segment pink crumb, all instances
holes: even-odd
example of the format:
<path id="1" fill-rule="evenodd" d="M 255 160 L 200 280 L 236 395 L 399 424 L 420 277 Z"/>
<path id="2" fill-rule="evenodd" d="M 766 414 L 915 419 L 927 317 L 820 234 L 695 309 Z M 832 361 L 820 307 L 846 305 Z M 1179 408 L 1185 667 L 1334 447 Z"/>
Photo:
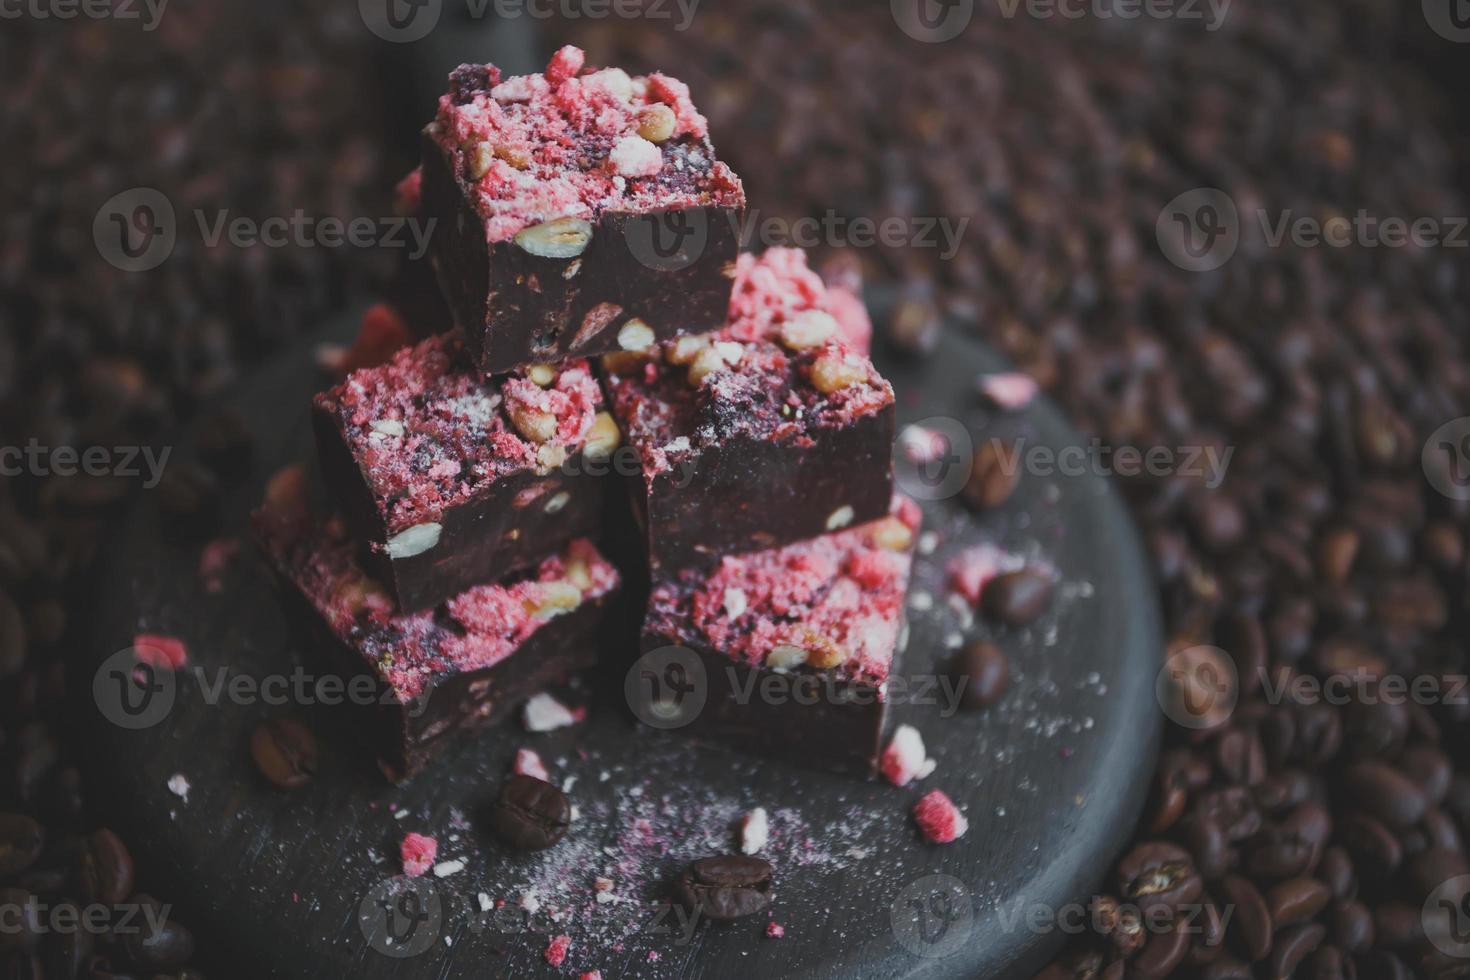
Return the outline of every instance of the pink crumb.
<path id="1" fill-rule="evenodd" d="M 579 976 L 579 980 L 602 980 L 602 976 L 599 970 L 593 970 L 591 971 L 586 971 Z"/>
<path id="2" fill-rule="evenodd" d="M 916 779 L 922 779 L 933 771 L 935 763 L 927 758 L 925 746 L 919 732 L 910 725 L 900 725 L 895 731 L 891 741 L 883 753 L 880 766 L 883 775 L 896 786 L 903 786 Z"/>
<path id="3" fill-rule="evenodd" d="M 955 840 L 968 831 L 968 821 L 946 794 L 939 790 L 933 790 L 920 799 L 913 809 L 914 818 L 925 838 L 934 843 L 947 843 Z"/>
<path id="4" fill-rule="evenodd" d="M 934 462 L 942 458 L 949 449 L 950 444 L 948 438 L 937 430 L 917 425 L 905 427 L 898 440 L 905 455 L 912 463 L 920 465 Z"/>
<path id="5" fill-rule="evenodd" d="M 967 549 L 951 560 L 947 566 L 950 588 L 973 605 L 978 603 L 986 585 L 1005 570 L 1005 561 L 1007 553 L 993 545 L 986 543 Z"/>
<path id="6" fill-rule="evenodd" d="M 139 661 L 155 668 L 173 671 L 180 669 L 188 663 L 187 650 L 183 641 L 175 637 L 156 634 L 139 634 L 134 637 L 133 648 Z"/>
<path id="7" fill-rule="evenodd" d="M 785 933 L 784 927 L 774 921 L 768 923 L 765 931 L 768 938 L 780 938 L 784 937 Z"/>
<path id="8" fill-rule="evenodd" d="M 542 759 L 534 750 L 523 748 L 517 750 L 512 769 L 515 774 L 531 776 L 550 783 L 550 777 Z"/>
<path id="9" fill-rule="evenodd" d="M 549 942 L 544 955 L 548 964 L 554 967 L 559 967 L 564 963 L 571 945 L 571 938 L 566 935 L 558 935 Z"/>
<path id="10" fill-rule="evenodd" d="M 980 392 L 999 408 L 1012 411 L 1024 408 L 1033 400 L 1038 392 L 1038 387 L 1035 381 L 1027 375 L 1017 372 L 982 375 L 979 380 Z"/>
<path id="11" fill-rule="evenodd" d="M 437 842 L 435 838 L 411 832 L 404 837 L 400 849 L 404 873 L 411 877 L 419 877 L 432 866 L 437 852 Z"/>

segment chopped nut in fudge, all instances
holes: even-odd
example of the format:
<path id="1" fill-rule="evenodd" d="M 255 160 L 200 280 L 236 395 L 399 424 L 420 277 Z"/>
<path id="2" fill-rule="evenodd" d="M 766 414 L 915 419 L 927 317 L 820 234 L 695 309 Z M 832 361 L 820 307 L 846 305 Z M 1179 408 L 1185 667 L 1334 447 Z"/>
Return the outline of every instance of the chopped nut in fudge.
<path id="1" fill-rule="evenodd" d="M 411 775 L 445 742 L 444 733 L 482 727 L 497 721 L 531 696 L 595 662 L 609 603 L 620 582 L 617 572 L 586 539 L 576 539 L 532 569 L 498 583 L 471 587 L 430 611 L 399 613 L 384 588 L 362 570 L 342 520 L 300 520 L 307 506 L 280 491 L 252 516 L 257 539 L 281 581 L 292 609 L 324 641 L 313 645 L 327 657 L 332 672 L 347 677 L 366 676 L 379 691 L 362 715 L 382 757 L 397 774 Z"/>
<path id="2" fill-rule="evenodd" d="M 613 412 L 641 463 L 642 487 L 633 500 L 652 564 L 665 570 L 710 564 L 724 554 L 774 547 L 878 518 L 886 512 L 892 491 L 893 391 L 866 356 L 844 343 L 834 316 L 822 309 L 821 285 L 798 251 L 774 248 L 759 259 L 742 257 L 726 328 L 708 335 L 684 337 L 645 351 L 603 357 L 604 380 Z"/>
<path id="3" fill-rule="evenodd" d="M 680 646 L 697 654 L 704 665 L 709 691 L 706 705 L 686 731 L 764 754 L 784 755 L 809 765 L 866 773 L 875 766 L 886 707 L 885 687 L 893 667 L 919 519 L 918 508 L 905 498 L 895 498 L 894 514 L 870 523 L 775 549 L 726 557 L 712 570 L 687 569 L 672 575 L 655 577 L 644 625 L 643 650 Z M 788 678 L 794 686 L 815 688 L 815 699 L 749 697 L 749 685 L 773 674 Z"/>
<path id="4" fill-rule="evenodd" d="M 430 243 L 444 292 L 484 371 L 496 373 L 527 362 L 615 350 L 622 326 L 637 323 L 659 338 L 719 326 L 729 288 L 727 266 L 735 260 L 744 192 L 738 177 L 716 157 L 705 118 L 694 108 L 687 85 L 659 73 L 634 78 L 620 68 L 591 69 L 578 48 L 563 47 L 542 74 L 506 77 L 494 65 L 462 65 L 452 73 L 435 119 L 424 131 L 423 213 L 438 221 Z M 666 233 L 678 234 L 672 251 L 660 251 Z"/>
<path id="5" fill-rule="evenodd" d="M 397 353 L 387 364 L 355 372 L 340 384 L 316 396 L 314 416 L 324 473 L 335 497 L 343 502 L 354 532 L 365 544 L 364 560 L 406 610 L 424 609 L 466 588 L 530 565 L 574 537 L 596 532 L 600 523 L 602 482 L 579 466 L 569 466 L 612 420 L 602 409 L 602 395 L 586 361 L 573 360 L 494 379 L 483 378 L 468 359 L 461 337 L 454 333 L 433 337 Z"/>

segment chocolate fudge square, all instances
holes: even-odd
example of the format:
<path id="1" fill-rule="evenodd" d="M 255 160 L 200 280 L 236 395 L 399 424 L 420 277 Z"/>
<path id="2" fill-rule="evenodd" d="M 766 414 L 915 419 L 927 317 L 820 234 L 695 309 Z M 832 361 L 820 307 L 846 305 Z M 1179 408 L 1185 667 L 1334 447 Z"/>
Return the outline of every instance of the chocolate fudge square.
<path id="1" fill-rule="evenodd" d="M 255 534 L 284 591 L 291 616 L 314 638 L 330 674 L 342 678 L 349 709 L 386 773 L 394 780 L 413 775 L 457 736 L 495 724 L 531 696 L 596 663 L 612 601 L 619 587 L 619 575 L 587 539 L 576 539 L 533 569 L 499 583 L 468 588 L 435 610 L 409 614 L 397 612 L 389 592 L 363 570 L 341 519 L 313 520 L 300 505 L 278 490 L 279 477 L 263 506 L 252 516 Z"/>
<path id="2" fill-rule="evenodd" d="M 891 455 L 895 426 L 894 392 L 865 355 L 846 344 L 843 323 L 826 309 L 827 295 L 805 279 L 811 272 L 783 253 L 771 259 L 741 258 L 728 325 L 713 334 L 683 337 L 647 352 L 612 354 L 601 359 L 610 406 L 642 470 L 629 489 L 651 565 L 658 571 L 710 565 L 726 554 L 771 548 L 876 519 L 887 513 L 893 486 Z"/>
<path id="3" fill-rule="evenodd" d="M 686 570 L 654 580 L 641 642 L 644 654 L 670 647 L 686 649 L 699 658 L 706 694 L 704 705 L 680 731 L 746 751 L 834 771 L 870 775 L 878 757 L 887 704 L 886 689 L 894 663 L 920 515 L 915 503 L 900 497 L 892 515 L 861 526 L 776 549 L 724 558 L 713 571 Z"/>
<path id="4" fill-rule="evenodd" d="M 587 362 L 578 359 L 491 379 L 481 377 L 458 334 L 451 331 L 397 352 L 387 364 L 356 371 L 339 385 L 315 397 L 313 416 L 325 482 L 363 547 L 362 561 L 405 612 L 427 608 L 476 584 L 497 580 L 546 556 L 574 537 L 592 535 L 600 528 L 605 481 L 589 463 L 617 446 L 618 433 Z"/>
<path id="5" fill-rule="evenodd" d="M 434 222 L 430 252 L 449 307 L 483 373 L 497 373 L 530 363 L 646 347 L 659 339 L 716 328 L 724 318 L 745 198 L 740 180 L 715 154 L 704 117 L 694 109 L 686 85 L 660 74 L 633 78 L 620 69 L 584 70 L 582 51 L 568 46 L 557 53 L 543 74 L 503 78 L 494 65 L 464 65 L 456 70 L 423 139 L 423 214 Z"/>

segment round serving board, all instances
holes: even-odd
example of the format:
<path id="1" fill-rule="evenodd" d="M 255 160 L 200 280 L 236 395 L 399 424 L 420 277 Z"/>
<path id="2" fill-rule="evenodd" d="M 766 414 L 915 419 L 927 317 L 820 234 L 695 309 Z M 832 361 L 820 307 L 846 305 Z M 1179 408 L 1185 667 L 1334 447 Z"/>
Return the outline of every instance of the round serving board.
<path id="1" fill-rule="evenodd" d="M 1102 476 L 1025 474 L 1007 506 L 977 518 L 937 480 L 926 484 L 906 469 L 902 483 L 923 497 L 930 553 L 920 556 L 909 600 L 910 639 L 898 667 L 915 697 L 894 707 L 888 724 L 915 724 L 938 764 L 934 774 L 906 788 L 825 774 L 694 745 L 678 734 L 639 727 L 623 699 L 625 660 L 570 693 L 591 707 L 585 723 L 546 734 L 527 734 L 516 719 L 453 749 L 410 783 L 390 786 L 354 746 L 321 694 L 311 694 L 316 660 L 285 624 L 268 576 L 245 536 L 246 516 L 276 467 L 313 456 L 307 400 L 326 383 L 306 346 L 263 370 L 225 401 L 255 432 L 249 469 L 226 487 L 220 533 L 243 542 L 218 591 L 208 591 L 198 572 L 200 544 L 176 543 L 146 490 L 118 535 L 99 608 L 93 663 L 105 676 L 107 659 L 143 631 L 184 638 L 191 660 L 158 705 L 128 716 L 88 673 L 75 686 L 92 731 L 91 797 L 134 851 L 147 890 L 169 900 L 199 937 L 204 966 L 217 975 L 252 977 L 454 978 L 564 976 L 600 968 L 604 977 L 1025 978 L 1067 937 L 1036 913 L 1087 899 L 1128 837 L 1146 792 L 1160 724 L 1153 692 L 1161 641 L 1153 588 L 1135 532 L 1114 490 Z M 1009 415 L 987 407 L 974 391 L 977 373 L 1005 369 L 997 356 L 950 330 L 936 354 L 920 362 L 876 355 L 898 392 L 900 425 L 917 422 L 1015 438 L 1026 448 L 1086 445 L 1048 402 Z M 734 850 L 731 824 L 756 805 L 768 810 L 777 886 L 770 913 L 730 924 L 688 924 L 664 904 L 667 883 L 689 859 Z M 971 621 L 947 596 L 945 565 L 959 550 L 986 541 L 1055 568 L 1061 582 L 1049 612 L 1024 630 Z M 566 840 L 532 856 L 508 852 L 485 829 L 484 813 L 519 746 L 537 750 L 579 811 Z M 268 785 L 249 760 L 248 736 L 260 720 L 285 714 L 306 721 L 322 738 L 321 770 L 311 786 L 289 793 Z M 954 711 L 951 693 L 936 684 L 963 641 L 990 637 L 1010 655 L 1013 679 L 1004 700 L 985 712 Z M 970 832 L 946 847 L 923 842 L 909 813 L 916 798 L 941 787 L 968 813 Z M 399 882 L 398 842 L 409 830 L 437 837 L 447 876 Z M 543 958 L 550 936 L 572 938 L 565 966 L 554 971 Z M 355 323 L 343 320 L 323 340 L 350 339 Z M 612 880 L 611 899 L 596 900 L 596 878 Z M 188 433 L 174 451 L 175 462 L 191 455 Z"/>

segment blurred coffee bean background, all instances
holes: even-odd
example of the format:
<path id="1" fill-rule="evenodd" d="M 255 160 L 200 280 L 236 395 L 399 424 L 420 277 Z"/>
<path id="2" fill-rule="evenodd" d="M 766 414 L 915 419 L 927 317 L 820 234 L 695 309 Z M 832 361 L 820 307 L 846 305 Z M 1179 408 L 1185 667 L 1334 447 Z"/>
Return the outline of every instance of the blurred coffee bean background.
<path id="1" fill-rule="evenodd" d="M 1147 934 L 1128 913 L 1101 917 L 1046 977 L 1449 977 L 1470 969 L 1426 934 L 1425 900 L 1470 868 L 1465 694 L 1406 701 L 1376 696 L 1385 678 L 1430 678 L 1446 693 L 1466 670 L 1467 529 L 1470 369 L 1467 359 L 1470 23 L 1453 0 L 1186 3 L 896 2 L 713 0 L 607 6 L 491 4 L 481 18 L 451 0 L 419 7 L 436 21 L 417 41 L 353 2 L 215 2 L 62 17 L 59 2 L 6 6 L 0 24 L 0 223 L 0 445 L 158 447 L 244 372 L 334 315 L 359 310 L 386 290 L 399 256 L 388 248 L 212 244 L 182 230 L 166 259 L 146 272 L 125 271 L 99 247 L 94 227 L 110 199 L 145 188 L 161 192 L 181 218 L 199 209 L 242 216 L 386 217 L 444 72 L 476 54 L 528 71 L 560 42 L 584 45 L 592 63 L 668 71 L 690 83 L 723 157 L 743 176 L 756 218 L 968 223 L 954 250 L 918 244 L 848 248 L 875 289 L 897 301 L 879 341 L 922 358 L 936 329 L 971 330 L 1001 350 L 1107 446 L 1233 449 L 1226 481 L 1213 487 L 1186 473 L 1139 475 L 1124 488 L 1154 555 L 1173 653 L 1218 646 L 1234 664 L 1233 711 L 1209 729 L 1171 725 L 1148 812 L 1100 897 L 1105 908 L 1169 901 L 1235 910 L 1212 930 Z M 28 468 L 0 480 L 0 886 L 59 903 L 147 893 L 149 873 L 107 829 L 113 801 L 87 795 L 67 696 L 67 663 L 83 649 L 95 564 L 111 523 L 135 492 L 159 492 L 185 525 L 209 531 L 211 493 L 246 442 L 237 419 L 209 419 L 218 466 L 169 466 L 155 491 L 116 474 L 60 476 Z M 168 941 L 147 948 L 98 937 L 0 939 L 0 977 L 88 977 L 229 975 L 176 908 Z M 1282 219 L 1344 230 L 1361 214 L 1379 223 L 1377 239 L 1271 240 Z M 1267 696 L 1293 677 L 1358 679 L 1344 704 Z M 1170 232 L 1206 234 L 1233 210 L 1234 252 L 1204 254 Z M 1391 246 L 1381 234 L 1384 220 L 1428 220 L 1439 237 Z"/>

